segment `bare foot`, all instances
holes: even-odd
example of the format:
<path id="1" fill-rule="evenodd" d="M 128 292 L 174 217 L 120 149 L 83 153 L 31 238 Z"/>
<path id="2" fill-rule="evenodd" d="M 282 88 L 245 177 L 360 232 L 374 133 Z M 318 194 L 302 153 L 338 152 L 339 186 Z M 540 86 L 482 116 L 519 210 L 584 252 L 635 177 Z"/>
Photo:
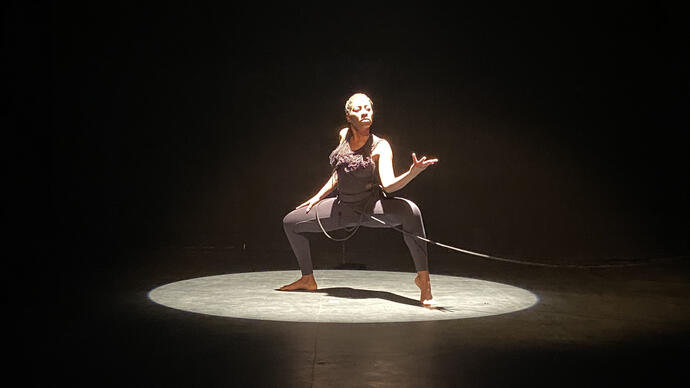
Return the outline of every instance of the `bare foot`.
<path id="1" fill-rule="evenodd" d="M 415 279 L 415 284 L 419 287 L 421 291 L 420 298 L 420 302 L 424 304 L 424 301 L 429 301 L 433 299 L 431 291 L 430 280 L 428 271 L 418 271 L 418 275 Z"/>
<path id="2" fill-rule="evenodd" d="M 296 281 L 288 285 L 283 286 L 278 290 L 285 291 L 300 290 L 304 290 L 313 291 L 318 289 L 317 284 L 312 273 L 308 275 L 304 275 Z"/>

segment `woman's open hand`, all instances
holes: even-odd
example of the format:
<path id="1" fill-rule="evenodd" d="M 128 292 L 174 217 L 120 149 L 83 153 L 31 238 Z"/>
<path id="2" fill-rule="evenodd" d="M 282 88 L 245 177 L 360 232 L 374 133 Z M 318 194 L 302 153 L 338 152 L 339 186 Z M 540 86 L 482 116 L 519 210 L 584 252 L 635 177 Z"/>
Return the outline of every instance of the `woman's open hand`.
<path id="1" fill-rule="evenodd" d="M 417 159 L 416 154 L 412 152 L 413 163 L 410 169 L 412 173 L 416 174 L 420 173 L 429 166 L 434 164 L 438 162 L 438 159 L 427 159 L 425 155 L 421 159 Z"/>

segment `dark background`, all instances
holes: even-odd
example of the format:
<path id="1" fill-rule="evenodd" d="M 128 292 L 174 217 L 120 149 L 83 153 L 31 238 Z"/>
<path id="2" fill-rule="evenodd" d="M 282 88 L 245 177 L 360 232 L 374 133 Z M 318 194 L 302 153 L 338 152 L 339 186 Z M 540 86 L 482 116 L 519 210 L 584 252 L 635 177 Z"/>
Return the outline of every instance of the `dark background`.
<path id="1" fill-rule="evenodd" d="M 430 4 L 406 7 L 346 2 L 335 6 L 197 4 L 102 4 L 28 3 L 15 1 L 5 5 L 3 37 L 9 86 L 5 164 L 11 186 L 4 190 L 8 246 L 21 252 L 6 255 L 5 299 L 13 306 L 11 320 L 30 366 L 65 358 L 70 339 L 37 361 L 36 351 L 55 340 L 54 329 L 72 333 L 84 344 L 114 330 L 101 320 L 112 301 L 130 300 L 111 295 L 115 282 L 124 293 L 150 289 L 149 273 L 155 282 L 228 271 L 217 258 L 251 258 L 252 270 L 297 268 L 282 230 L 281 217 L 321 187 L 330 172 L 326 157 L 337 142 L 345 99 L 362 90 L 374 99 L 376 132 L 391 142 L 398 174 L 409 166 L 411 151 L 441 159 L 398 194 L 416 202 L 423 211 L 427 233 L 432 239 L 485 253 L 552 264 L 606 264 L 688 254 L 688 155 L 684 136 L 688 128 L 688 20 L 682 10 L 656 2 L 638 5 L 551 7 L 464 4 L 447 8 Z M 382 252 L 407 253 L 395 231 L 367 229 L 347 243 L 350 257 L 364 257 L 386 270 Z M 332 265 L 340 247 L 315 234 L 316 267 Z M 173 273 L 167 253 L 188 249 L 194 253 L 174 257 L 194 261 L 195 273 Z M 156 334 L 158 321 L 152 320 L 144 333 Z M 100 352 L 84 346 L 84 360 Z M 433 273 L 437 248 L 432 248 L 430 262 Z M 148 311 L 130 320 L 151 319 Z M 126 274 L 140 274 L 127 284 Z M 214 249 L 215 256 L 197 253 Z"/>
<path id="2" fill-rule="evenodd" d="M 8 64 L 13 73 L 10 124 L 22 141 L 10 149 L 8 166 L 36 167 L 40 174 L 16 174 L 33 205 L 20 208 L 17 231 L 61 259 L 32 258 L 31 266 L 56 265 L 60 273 L 127 264 L 121 253 L 160 248 L 206 247 L 290 252 L 280 224 L 283 215 L 316 192 L 330 173 L 326 157 L 337 141 L 337 130 L 343 123 L 343 103 L 353 92 L 364 91 L 375 101 L 375 132 L 392 142 L 398 174 L 410 165 L 410 152 L 438 157 L 440 162 L 398 193 L 420 204 L 430 238 L 482 252 L 546 262 L 593 263 L 616 259 L 639 260 L 688 253 L 687 156 L 684 136 L 688 126 L 687 29 L 681 11 L 658 3 L 637 5 L 552 7 L 459 5 L 452 8 L 430 5 L 412 7 L 342 4 L 336 8 L 312 6 L 235 6 L 219 3 L 206 5 L 80 4 L 10 5 L 6 13 L 5 43 L 11 49 Z M 353 250 L 377 240 L 382 230 L 356 237 Z"/>

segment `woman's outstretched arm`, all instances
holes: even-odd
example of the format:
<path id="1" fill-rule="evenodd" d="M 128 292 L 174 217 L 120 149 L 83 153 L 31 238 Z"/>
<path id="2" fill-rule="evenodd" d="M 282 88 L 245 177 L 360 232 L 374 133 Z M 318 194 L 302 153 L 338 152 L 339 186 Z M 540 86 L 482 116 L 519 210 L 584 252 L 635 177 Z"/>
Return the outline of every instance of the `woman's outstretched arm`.
<path id="1" fill-rule="evenodd" d="M 437 163 L 439 159 L 427 159 L 425 155 L 421 159 L 417 159 L 415 153 L 412 153 L 413 162 L 408 171 L 396 177 L 393 168 L 393 153 L 388 141 L 382 140 L 377 146 L 375 151 L 379 156 L 379 173 L 384 191 L 391 193 L 401 189 L 405 186 L 430 165 Z"/>

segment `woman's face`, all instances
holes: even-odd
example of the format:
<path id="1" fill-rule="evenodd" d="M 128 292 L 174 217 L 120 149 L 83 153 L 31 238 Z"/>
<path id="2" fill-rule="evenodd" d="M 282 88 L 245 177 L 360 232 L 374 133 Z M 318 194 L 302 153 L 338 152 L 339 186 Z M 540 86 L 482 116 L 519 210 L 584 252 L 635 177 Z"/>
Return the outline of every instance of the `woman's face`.
<path id="1" fill-rule="evenodd" d="M 351 107 L 348 114 L 347 121 L 355 127 L 359 129 L 363 128 L 367 128 L 371 126 L 373 122 L 373 109 L 368 98 L 364 96 L 358 96 L 353 99 Z"/>

